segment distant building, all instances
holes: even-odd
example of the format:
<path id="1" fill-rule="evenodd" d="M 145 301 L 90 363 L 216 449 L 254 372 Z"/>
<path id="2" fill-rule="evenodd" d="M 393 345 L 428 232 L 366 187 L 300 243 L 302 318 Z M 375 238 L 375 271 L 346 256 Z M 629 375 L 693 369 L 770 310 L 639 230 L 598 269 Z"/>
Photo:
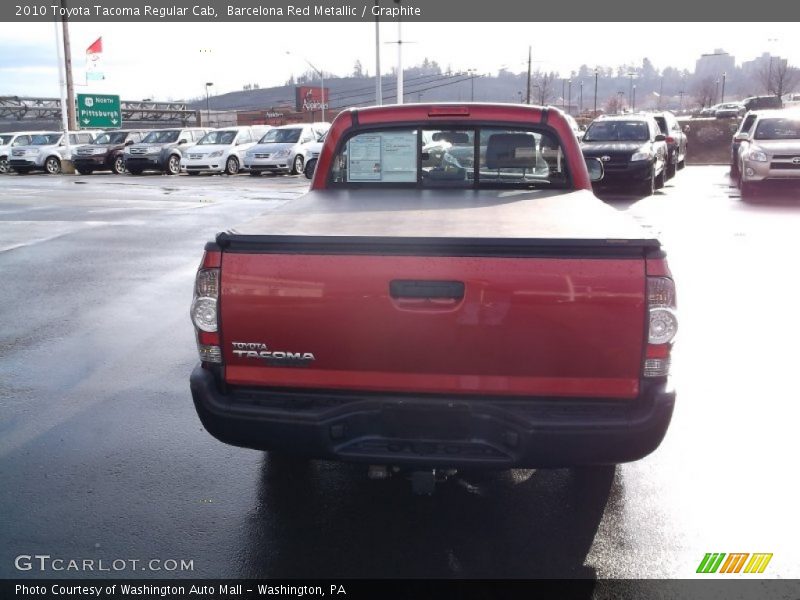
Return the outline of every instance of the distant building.
<path id="1" fill-rule="evenodd" d="M 764 52 L 762 55 L 750 61 L 746 61 L 741 64 L 742 72 L 745 77 L 758 78 L 760 73 L 766 70 L 769 70 L 770 66 L 773 68 L 780 66 L 786 67 L 787 63 L 787 59 L 772 55 L 768 52 Z"/>
<path id="2" fill-rule="evenodd" d="M 722 76 L 723 73 L 733 74 L 735 67 L 735 57 L 729 54 L 722 49 L 715 49 L 714 53 L 704 54 L 696 61 L 695 73 L 695 77 L 701 78 L 712 77 L 716 79 Z"/>

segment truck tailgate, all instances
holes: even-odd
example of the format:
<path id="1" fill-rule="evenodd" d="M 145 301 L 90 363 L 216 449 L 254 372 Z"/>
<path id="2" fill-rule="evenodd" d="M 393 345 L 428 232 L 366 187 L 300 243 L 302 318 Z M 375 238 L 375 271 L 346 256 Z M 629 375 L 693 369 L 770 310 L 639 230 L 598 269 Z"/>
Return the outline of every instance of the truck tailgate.
<path id="1" fill-rule="evenodd" d="M 529 255 L 469 252 L 404 255 L 402 251 L 382 252 L 315 252 L 312 248 L 294 252 L 289 244 L 283 252 L 241 246 L 235 251 L 222 252 L 220 317 L 226 381 L 232 385 L 449 394 L 480 394 L 530 396 L 572 396 L 627 399 L 637 396 L 645 333 L 645 264 L 641 247 L 614 253 L 588 247 L 576 252 L 530 251 Z"/>

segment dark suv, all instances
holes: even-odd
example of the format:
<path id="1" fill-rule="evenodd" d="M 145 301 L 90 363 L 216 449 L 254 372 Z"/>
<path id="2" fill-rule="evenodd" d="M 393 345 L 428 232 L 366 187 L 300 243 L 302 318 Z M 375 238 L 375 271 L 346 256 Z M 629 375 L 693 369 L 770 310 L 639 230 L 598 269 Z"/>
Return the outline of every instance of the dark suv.
<path id="1" fill-rule="evenodd" d="M 73 155 L 73 162 L 77 171 L 81 174 L 88 175 L 96 171 L 112 171 L 117 174 L 125 172 L 123 151 L 125 147 L 141 141 L 147 132 L 136 130 L 120 130 L 103 133 L 91 144 L 79 147 Z"/>
<path id="2" fill-rule="evenodd" d="M 667 111 L 652 114 L 665 138 L 668 152 L 667 158 L 666 173 L 667 179 L 674 177 L 678 169 L 682 169 L 685 165 L 688 147 L 687 137 L 674 114 Z"/>
<path id="3" fill-rule="evenodd" d="M 638 191 L 645 195 L 651 195 L 655 189 L 663 186 L 666 178 L 667 150 L 666 136 L 661 132 L 657 123 L 651 115 L 621 115 L 599 118 L 591 123 L 586 132 L 581 143 L 581 147 L 584 157 L 600 159 L 604 167 L 603 183 L 622 183 L 635 185 Z"/>
<path id="4" fill-rule="evenodd" d="M 188 148 L 201 139 L 210 129 L 197 128 L 172 128 L 168 129 L 151 130 L 139 143 L 125 147 L 124 158 L 126 170 L 133 175 L 139 175 L 146 170 L 157 171 L 170 175 L 178 175 L 180 171 L 180 164 L 182 156 L 182 151 Z"/>

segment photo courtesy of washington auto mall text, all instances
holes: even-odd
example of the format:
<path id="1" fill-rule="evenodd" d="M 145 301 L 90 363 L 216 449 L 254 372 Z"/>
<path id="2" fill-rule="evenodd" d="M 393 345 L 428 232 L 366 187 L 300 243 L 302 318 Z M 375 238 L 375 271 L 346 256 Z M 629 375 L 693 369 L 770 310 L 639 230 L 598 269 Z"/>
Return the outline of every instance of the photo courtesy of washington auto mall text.
<path id="1" fill-rule="evenodd" d="M 534 2 L 471 0 L 10 0 L 0 10 L 0 599 L 163 599 L 566 600 L 800 600 L 796 481 L 800 406 L 797 400 L 800 192 L 800 3 L 769 0 L 746 4 L 714 0 Z"/>

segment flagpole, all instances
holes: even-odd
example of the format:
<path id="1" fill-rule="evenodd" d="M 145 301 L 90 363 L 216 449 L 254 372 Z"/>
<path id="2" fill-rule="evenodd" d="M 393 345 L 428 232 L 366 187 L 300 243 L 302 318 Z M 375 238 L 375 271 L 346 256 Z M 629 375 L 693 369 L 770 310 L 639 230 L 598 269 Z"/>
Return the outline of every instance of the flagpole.
<path id="1" fill-rule="evenodd" d="M 55 36 L 58 58 L 59 84 L 63 137 L 65 145 L 65 157 L 61 162 L 61 169 L 63 173 L 74 173 L 74 169 L 71 160 L 71 151 L 69 141 L 69 127 L 67 109 L 67 97 L 65 87 L 63 49 L 60 37 L 59 26 L 59 22 L 54 20 Z"/>
<path id="2" fill-rule="evenodd" d="M 77 130 L 76 117 L 76 110 L 72 72 L 72 61 L 68 22 L 67 17 L 62 17 L 63 42 L 64 50 L 64 62 L 66 74 L 67 110 L 69 127 L 73 130 Z M 65 0 L 60 0 L 61 7 L 65 7 L 66 3 Z"/>

